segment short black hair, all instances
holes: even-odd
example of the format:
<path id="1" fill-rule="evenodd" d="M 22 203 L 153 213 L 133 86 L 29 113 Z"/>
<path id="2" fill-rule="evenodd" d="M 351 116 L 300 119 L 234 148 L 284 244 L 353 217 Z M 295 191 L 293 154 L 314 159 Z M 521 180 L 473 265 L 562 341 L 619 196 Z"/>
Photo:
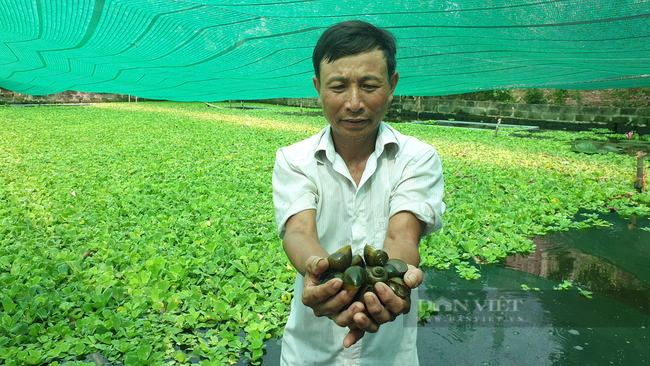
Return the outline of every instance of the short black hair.
<path id="1" fill-rule="evenodd" d="M 371 51 L 378 49 L 382 51 L 387 64 L 388 78 L 389 83 L 395 71 L 396 65 L 396 42 L 394 37 L 390 32 L 366 22 L 356 20 L 352 20 L 335 24 L 326 30 L 319 39 L 314 50 L 312 59 L 316 77 L 320 82 L 320 64 L 323 60 L 328 63 L 335 61 L 345 56 L 349 56 Z"/>

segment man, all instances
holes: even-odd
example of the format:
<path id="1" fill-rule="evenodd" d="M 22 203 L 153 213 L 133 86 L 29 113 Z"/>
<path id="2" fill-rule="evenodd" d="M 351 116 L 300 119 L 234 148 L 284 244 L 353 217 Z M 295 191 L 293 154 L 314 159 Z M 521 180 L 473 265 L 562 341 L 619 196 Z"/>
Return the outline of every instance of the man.
<path id="1" fill-rule="evenodd" d="M 420 259 L 418 249 L 420 238 L 442 227 L 441 216 L 444 211 L 442 167 L 436 150 L 414 138 L 403 135 L 381 122 L 399 79 L 395 61 L 396 45 L 391 33 L 364 22 L 349 21 L 334 25 L 323 33 L 314 50 L 313 59 L 315 74 L 313 82 L 329 126 L 311 138 L 278 150 L 273 177 L 274 201 L 279 232 L 286 254 L 298 272 L 291 314 L 284 331 L 281 365 L 417 365 L 416 336 L 418 291 L 412 291 L 410 304 L 398 297 L 383 282 L 374 285 L 378 296 L 368 292 L 364 296 L 365 305 L 359 301 L 346 308 L 356 294 L 341 289 L 342 281 L 335 278 L 319 286 L 319 276 L 328 268 L 327 255 L 349 244 L 354 253 L 362 253 L 365 244 L 384 249 L 391 258 L 398 258 L 410 265 L 404 279 L 408 287 L 415 288 L 423 281 L 423 273 L 417 268 Z"/>

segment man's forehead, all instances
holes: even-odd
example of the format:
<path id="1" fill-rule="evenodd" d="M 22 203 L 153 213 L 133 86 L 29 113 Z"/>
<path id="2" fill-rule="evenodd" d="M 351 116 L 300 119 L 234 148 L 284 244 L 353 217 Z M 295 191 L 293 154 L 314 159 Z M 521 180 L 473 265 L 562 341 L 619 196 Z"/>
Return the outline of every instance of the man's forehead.
<path id="1" fill-rule="evenodd" d="M 379 59 L 383 60 L 383 66 L 386 67 L 387 65 L 387 61 L 382 50 L 378 49 L 373 49 L 375 50 L 366 51 L 354 54 L 347 55 L 339 57 L 335 60 L 332 60 L 327 57 L 323 57 L 320 62 L 321 67 L 325 65 L 336 63 L 347 63 L 366 58 L 370 58 Z"/>
<path id="2" fill-rule="evenodd" d="M 355 74 L 361 74 L 363 78 L 369 79 L 371 78 L 382 79 L 387 70 L 387 64 L 382 51 L 376 50 L 375 51 L 365 52 L 353 55 L 344 56 L 334 61 L 329 61 L 321 60 L 320 67 L 320 71 L 329 74 L 327 79 L 334 78 L 345 78 Z"/>

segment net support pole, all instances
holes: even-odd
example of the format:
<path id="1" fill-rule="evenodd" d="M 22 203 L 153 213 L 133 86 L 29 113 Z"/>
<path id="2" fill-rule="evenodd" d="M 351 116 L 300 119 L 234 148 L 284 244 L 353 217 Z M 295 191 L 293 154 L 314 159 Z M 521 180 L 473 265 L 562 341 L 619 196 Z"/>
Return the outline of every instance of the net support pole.
<path id="1" fill-rule="evenodd" d="M 644 166 L 644 160 L 647 153 L 642 151 L 638 151 L 637 156 L 637 175 L 634 187 L 638 192 L 645 192 L 646 180 Z"/>
<path id="2" fill-rule="evenodd" d="M 498 122 L 495 129 L 494 136 L 496 139 L 498 131 L 500 125 L 502 121 L 502 119 L 500 118 L 498 118 Z"/>
<path id="3" fill-rule="evenodd" d="M 128 102 L 130 106 L 131 100 L 131 96 L 129 94 L 128 98 Z"/>

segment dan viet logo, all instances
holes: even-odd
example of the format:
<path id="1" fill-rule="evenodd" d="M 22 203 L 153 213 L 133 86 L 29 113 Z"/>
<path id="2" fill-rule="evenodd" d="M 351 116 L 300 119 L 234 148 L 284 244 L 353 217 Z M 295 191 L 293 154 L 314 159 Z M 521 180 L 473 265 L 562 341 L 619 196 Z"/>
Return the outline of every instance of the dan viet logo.
<path id="1" fill-rule="evenodd" d="M 436 312 L 456 312 L 489 311 L 494 312 L 519 311 L 518 306 L 522 304 L 524 300 L 518 299 L 508 299 L 503 296 L 498 299 L 489 299 L 473 300 L 469 299 L 461 300 L 456 299 L 450 300 L 443 296 L 431 301 L 421 301 L 419 306 L 424 306 L 429 310 Z"/>

